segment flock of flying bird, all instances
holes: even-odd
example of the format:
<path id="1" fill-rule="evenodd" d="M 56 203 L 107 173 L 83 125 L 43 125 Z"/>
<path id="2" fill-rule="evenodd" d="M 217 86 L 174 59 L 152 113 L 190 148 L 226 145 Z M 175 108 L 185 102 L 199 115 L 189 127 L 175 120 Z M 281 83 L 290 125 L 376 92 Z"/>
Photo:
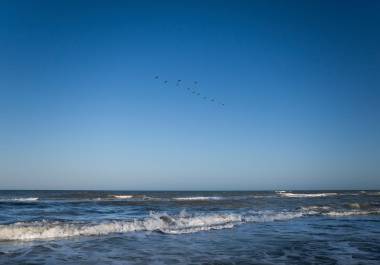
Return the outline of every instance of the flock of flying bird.
<path id="1" fill-rule="evenodd" d="M 218 104 L 220 106 L 224 106 L 226 105 L 222 102 L 217 101 L 214 97 L 211 97 L 201 94 L 197 88 L 198 86 L 198 81 L 194 81 L 193 83 L 193 87 L 186 86 L 184 87 L 187 91 L 193 95 L 198 97 L 206 101 L 207 101 Z M 175 86 L 180 88 L 184 86 L 181 85 L 183 84 L 181 79 L 179 79 L 175 82 Z M 159 81 L 161 81 L 160 77 L 158 75 L 153 78 Z M 162 80 L 162 82 L 166 85 L 170 82 L 167 80 Z"/>

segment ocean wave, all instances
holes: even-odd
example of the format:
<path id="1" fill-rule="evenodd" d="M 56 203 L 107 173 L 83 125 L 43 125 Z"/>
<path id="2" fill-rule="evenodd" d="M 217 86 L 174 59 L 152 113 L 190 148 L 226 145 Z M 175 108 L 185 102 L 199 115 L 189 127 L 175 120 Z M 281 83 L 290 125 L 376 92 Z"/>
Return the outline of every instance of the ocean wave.
<path id="1" fill-rule="evenodd" d="M 344 195 L 360 195 L 375 196 L 380 196 L 380 191 L 358 191 L 360 192 L 350 193 L 344 193 Z"/>
<path id="2" fill-rule="evenodd" d="M 112 194 L 107 197 L 103 198 L 100 199 L 105 200 L 113 199 L 122 200 L 131 200 L 129 199 L 140 201 L 140 200 L 145 201 L 145 200 L 160 201 L 167 201 L 168 199 L 169 198 L 164 198 L 147 196 L 143 194 L 132 194 L 134 195 L 128 194 L 122 194 L 116 195 Z"/>
<path id="3" fill-rule="evenodd" d="M 112 195 L 110 196 L 116 199 L 130 199 L 134 197 L 134 195 Z"/>
<path id="4" fill-rule="evenodd" d="M 200 196 L 180 197 L 175 197 L 170 200 L 179 201 L 212 201 L 229 200 L 233 201 L 240 200 L 244 200 L 262 198 L 269 198 L 276 197 L 273 195 L 239 195 L 241 196 L 235 195 L 231 195 L 233 196 Z"/>
<path id="5" fill-rule="evenodd" d="M 323 197 L 332 196 L 336 196 L 339 194 L 335 193 L 300 193 L 282 192 L 278 192 L 280 196 L 284 197 L 295 198 L 308 198 Z"/>
<path id="6" fill-rule="evenodd" d="M 350 210 L 346 209 L 333 209 L 332 207 L 328 206 L 307 206 L 301 207 L 301 211 L 306 215 L 319 215 L 317 214 L 333 217 L 355 216 L 356 215 L 373 215 L 380 214 L 380 209 L 378 208 L 369 208 L 369 206 L 364 209 L 360 209 L 364 207 L 363 206 L 357 203 L 352 203 L 347 205 L 351 208 Z"/>
<path id="7" fill-rule="evenodd" d="M 0 240 L 31 240 L 40 239 L 59 238 L 77 236 L 81 236 L 104 235 L 114 233 L 124 233 L 138 231 L 157 231 L 169 234 L 175 234 L 190 233 L 214 229 L 231 228 L 237 224 L 242 222 L 242 216 L 237 214 L 220 214 L 208 215 L 188 216 L 182 213 L 177 216 L 172 216 L 165 214 L 151 213 L 149 217 L 141 220 L 121 221 L 113 221 L 94 224 L 89 223 L 59 222 L 38 221 L 34 222 L 22 222 L 6 225 L 0 225 Z"/>
<path id="8" fill-rule="evenodd" d="M 180 201 L 199 201 L 216 200 L 220 200 L 224 199 L 224 197 L 214 196 L 195 196 L 193 197 L 177 197 L 173 198 L 173 200 Z"/>
<path id="9" fill-rule="evenodd" d="M 369 195 L 370 196 L 380 196 L 380 192 L 366 192 L 365 194 Z"/>
<path id="10" fill-rule="evenodd" d="M 339 211 L 331 211 L 323 214 L 333 217 L 343 217 L 347 216 L 364 215 L 369 215 L 380 214 L 380 210 L 378 209 L 376 210 L 353 210 L 343 211 L 345 210 Z"/>
<path id="11" fill-rule="evenodd" d="M 359 209 L 363 207 L 364 206 L 359 203 L 350 203 L 346 205 L 350 208 L 356 209 Z"/>
<path id="12" fill-rule="evenodd" d="M 266 222 L 281 221 L 288 220 L 296 218 L 299 218 L 305 215 L 305 213 L 298 211 L 283 211 L 277 212 L 269 210 L 264 210 L 266 211 L 259 211 L 257 212 L 251 211 L 249 215 L 245 216 L 244 219 L 247 222 Z"/>
<path id="13" fill-rule="evenodd" d="M 18 198 L 1 198 L 0 201 L 11 202 L 13 201 L 14 202 L 30 202 L 39 200 L 39 198 L 37 197 L 22 197 Z"/>
<path id="14" fill-rule="evenodd" d="M 325 212 L 331 210 L 331 207 L 329 206 L 305 206 L 301 207 L 301 210 L 305 211 L 309 211 L 310 213 L 310 211 L 321 212 Z"/>
<path id="15" fill-rule="evenodd" d="M 181 234 L 220 229 L 232 228 L 238 225 L 246 223 L 265 222 L 282 221 L 309 216 L 322 215 L 332 217 L 341 217 L 357 215 L 363 215 L 380 214 L 380 209 L 364 210 L 355 209 L 351 210 L 341 210 L 333 209 L 328 206 L 305 206 L 297 210 L 291 211 L 286 210 L 280 211 L 269 210 L 257 211 L 249 211 L 242 213 L 189 214 L 183 211 L 177 215 L 169 215 L 165 213 L 157 213 L 151 212 L 146 218 L 140 219 L 106 221 L 98 223 L 89 223 L 54 221 L 19 222 L 17 223 L 0 225 L 0 241 L 11 240 L 26 240 L 49 239 L 70 237 L 77 236 L 96 236 L 117 233 L 126 233 L 131 232 L 146 231 L 150 232 L 155 231 L 167 234 Z"/>
<path id="16" fill-rule="evenodd" d="M 13 198 L 0 198 L 0 202 L 25 201 L 24 202 L 41 200 L 46 201 L 52 201 L 77 202 L 96 201 L 100 202 L 105 201 L 154 201 L 178 201 L 176 202 L 185 201 L 212 201 L 235 200 L 245 200 L 261 198 L 267 198 L 275 197 L 277 196 L 268 194 L 262 195 L 241 195 L 219 196 L 188 196 L 178 197 L 162 196 L 164 197 L 156 196 L 149 196 L 142 194 L 104 194 L 106 195 L 83 197 L 45 197 L 41 199 L 37 197 Z"/>
<path id="17" fill-rule="evenodd" d="M 104 235 L 114 233 L 123 233 L 139 231 L 156 231 L 168 234 L 178 234 L 191 233 L 219 229 L 232 228 L 237 225 L 249 222 L 264 222 L 284 220 L 300 217 L 304 214 L 302 213 L 263 211 L 256 212 L 252 211 L 245 214 L 226 213 L 210 214 L 198 214 L 190 215 L 183 211 L 178 216 L 171 216 L 165 213 L 151 213 L 146 219 L 137 220 L 139 219 L 122 221 L 118 220 L 94 224 L 92 223 L 56 222 L 48 221 L 21 222 L 5 225 L 0 225 L 0 240 L 29 240 L 59 238 L 77 236 L 81 236 Z"/>

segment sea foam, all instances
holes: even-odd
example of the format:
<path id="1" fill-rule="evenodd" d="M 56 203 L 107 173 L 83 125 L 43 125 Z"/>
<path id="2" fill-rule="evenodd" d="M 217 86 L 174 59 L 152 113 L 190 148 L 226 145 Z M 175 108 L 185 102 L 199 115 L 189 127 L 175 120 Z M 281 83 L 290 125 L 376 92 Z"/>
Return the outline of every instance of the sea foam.
<path id="1" fill-rule="evenodd" d="M 114 233 L 124 233 L 138 231 L 158 231 L 164 233 L 173 234 L 190 233 L 214 229 L 231 228 L 235 225 L 242 222 L 242 216 L 237 214 L 217 214 L 209 215 L 187 216 L 183 214 L 176 216 L 170 216 L 166 214 L 151 213 L 146 219 L 137 220 L 139 219 L 122 221 L 118 220 L 93 224 L 95 223 L 84 223 L 49 221 L 21 222 L 5 225 L 0 225 L 0 240 L 30 240 L 56 238 L 79 236 L 104 235 Z"/>
<path id="2" fill-rule="evenodd" d="M 177 234 L 192 233 L 217 229 L 231 228 L 237 225 L 250 222 L 269 222 L 287 220 L 302 217 L 306 213 L 301 211 L 290 212 L 286 211 L 274 212 L 276 211 L 249 211 L 245 214 L 229 213 L 207 214 L 196 214 L 190 215 L 183 211 L 178 215 L 172 216 L 165 213 L 152 213 L 147 217 L 143 219 L 106 221 L 99 223 L 87 223 L 71 222 L 49 221 L 21 222 L 4 225 L 0 225 L 0 240 L 29 240 L 70 237 L 75 236 L 82 236 L 105 235 L 113 233 L 123 233 L 139 231 L 156 231 L 168 234 Z"/>
<path id="3" fill-rule="evenodd" d="M 81 223 L 69 222 L 47 221 L 21 222 L 5 225 L 0 225 L 0 240 L 29 240 L 70 237 L 75 236 L 81 236 L 104 235 L 114 233 L 124 233 L 138 231 L 156 231 L 168 234 L 176 234 L 191 233 L 219 229 L 231 228 L 242 223 L 253 222 L 265 222 L 281 220 L 286 220 L 302 216 L 302 213 L 261 211 L 257 212 L 251 211 L 246 214 L 223 213 L 215 214 L 201 214 L 189 215 L 185 212 L 181 212 L 179 215 L 171 216 L 165 213 L 152 213 L 145 219 L 126 220 L 124 221 L 118 220 L 99 223 Z"/>
<path id="4" fill-rule="evenodd" d="M 113 198 L 120 199 L 128 199 L 133 198 L 133 195 L 112 195 Z"/>
<path id="5" fill-rule="evenodd" d="M 380 210 L 376 208 L 371 210 L 340 210 L 332 209 L 327 206 L 306 206 L 294 211 L 275 211 L 271 210 L 257 211 L 248 211 L 244 213 L 187 214 L 183 211 L 177 215 L 169 215 L 165 213 L 157 213 L 151 212 L 147 218 L 127 220 L 117 220 L 105 221 L 97 223 L 89 222 L 80 222 L 46 221 L 20 222 L 0 225 L 0 241 L 9 240 L 30 240 L 60 238 L 78 236 L 88 236 L 105 235 L 115 233 L 124 233 L 140 231 L 155 231 L 167 234 L 178 234 L 191 233 L 219 229 L 231 228 L 244 223 L 264 222 L 283 221 L 306 216 L 323 215 L 334 218 L 356 215 L 380 214 Z"/>
<path id="6" fill-rule="evenodd" d="M 173 198 L 173 200 L 180 201 L 199 201 L 216 200 L 222 200 L 223 198 L 224 197 L 214 196 L 195 196 L 193 197 L 177 197 Z"/>
<path id="7" fill-rule="evenodd" d="M 0 201 L 6 201 L 10 202 L 8 201 L 24 202 L 30 202 L 39 200 L 39 198 L 37 197 L 21 197 L 19 198 L 1 198 Z"/>
<path id="8" fill-rule="evenodd" d="M 335 196 L 339 194 L 335 193 L 299 193 L 283 192 L 279 192 L 279 195 L 283 197 L 296 198 L 311 198 L 320 197 Z"/>

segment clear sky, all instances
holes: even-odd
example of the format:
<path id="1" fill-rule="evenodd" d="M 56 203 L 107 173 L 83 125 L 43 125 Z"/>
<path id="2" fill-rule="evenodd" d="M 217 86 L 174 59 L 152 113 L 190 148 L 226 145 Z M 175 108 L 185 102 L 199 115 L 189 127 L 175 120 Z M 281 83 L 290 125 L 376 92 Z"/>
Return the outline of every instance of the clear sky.
<path id="1" fill-rule="evenodd" d="M 202 189 L 353 189 L 380 188 L 380 1 L 77 1 L 4 1 L 0 1 L 0 189 Z M 192 94 L 193 88 L 201 95 Z"/>

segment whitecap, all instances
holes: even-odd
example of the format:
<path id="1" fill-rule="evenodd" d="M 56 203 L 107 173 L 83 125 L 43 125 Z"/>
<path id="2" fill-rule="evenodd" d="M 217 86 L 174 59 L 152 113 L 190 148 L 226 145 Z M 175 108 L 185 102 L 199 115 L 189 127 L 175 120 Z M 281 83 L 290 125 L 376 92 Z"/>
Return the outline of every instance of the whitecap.
<path id="1" fill-rule="evenodd" d="M 315 206 L 311 205 L 313 206 L 305 206 L 301 207 L 301 210 L 304 211 L 309 212 L 307 211 L 320 212 L 325 212 L 330 210 L 332 208 L 329 206 Z"/>
<path id="2" fill-rule="evenodd" d="M 359 209 L 361 208 L 361 205 L 358 203 L 349 203 L 348 205 L 350 208 Z"/>
<path id="3" fill-rule="evenodd" d="M 367 215 L 380 214 L 380 209 L 376 208 L 369 210 L 363 210 L 359 209 L 361 208 L 360 204 L 356 203 L 349 204 L 349 206 L 354 209 L 351 210 L 335 209 L 329 206 L 307 206 L 301 207 L 301 211 L 303 211 L 305 215 L 323 215 L 333 217 L 343 217 L 348 216 L 363 215 Z"/>
<path id="4" fill-rule="evenodd" d="M 113 198 L 120 199 L 130 199 L 134 197 L 133 195 L 112 195 Z"/>
<path id="5" fill-rule="evenodd" d="M 122 221 L 118 220 L 94 224 L 90 223 L 60 222 L 57 221 L 53 222 L 44 221 L 28 222 L 21 222 L 5 225 L 0 225 L 0 240 L 31 240 L 40 239 L 59 238 L 77 236 L 81 236 L 104 235 L 114 233 L 124 233 L 136 231 L 159 231 L 165 233 L 173 234 L 190 233 L 215 229 L 230 228 L 243 221 L 241 215 L 235 214 L 218 214 L 206 215 L 188 216 L 184 213 L 173 217 L 166 214 L 151 213 L 149 217 L 139 220 L 138 219 Z"/>
<path id="6" fill-rule="evenodd" d="M 223 198 L 224 197 L 212 196 L 207 197 L 203 196 L 196 196 L 194 197 L 177 197 L 173 198 L 173 200 L 180 201 L 199 201 L 216 200 L 222 200 Z"/>
<path id="7" fill-rule="evenodd" d="M 260 211 L 250 211 L 243 213 L 239 213 L 189 214 L 183 211 L 176 215 L 169 215 L 165 213 L 155 213 L 151 212 L 146 218 L 141 219 L 104 221 L 99 223 L 87 222 L 38 221 L 30 222 L 22 222 L 0 225 L 0 241 L 5 240 L 27 240 L 46 239 L 61 238 L 77 236 L 94 236 L 105 235 L 115 233 L 125 233 L 139 231 L 157 231 L 168 234 L 181 234 L 220 229 L 232 228 L 238 225 L 246 223 L 284 221 L 307 216 L 320 215 L 325 215 L 331 217 L 341 217 L 357 215 L 380 214 L 380 209 L 369 211 L 353 210 L 347 211 L 331 210 L 331 208 L 326 206 L 306 206 L 300 210 L 290 211 L 274 211 L 270 210 Z"/>
<path id="8" fill-rule="evenodd" d="M 320 197 L 335 196 L 339 194 L 335 193 L 298 193 L 284 192 L 279 195 L 283 197 L 296 198 L 311 198 Z"/>
<path id="9" fill-rule="evenodd" d="M 37 197 L 21 197 L 17 198 L 4 198 L 0 199 L 0 201 L 10 201 L 25 202 L 30 202 L 39 200 L 39 198 Z"/>
<path id="10" fill-rule="evenodd" d="M 332 217 L 343 217 L 348 216 L 363 215 L 367 215 L 380 214 L 380 210 L 362 211 L 364 210 L 352 210 L 348 211 L 331 211 L 323 214 Z"/>

